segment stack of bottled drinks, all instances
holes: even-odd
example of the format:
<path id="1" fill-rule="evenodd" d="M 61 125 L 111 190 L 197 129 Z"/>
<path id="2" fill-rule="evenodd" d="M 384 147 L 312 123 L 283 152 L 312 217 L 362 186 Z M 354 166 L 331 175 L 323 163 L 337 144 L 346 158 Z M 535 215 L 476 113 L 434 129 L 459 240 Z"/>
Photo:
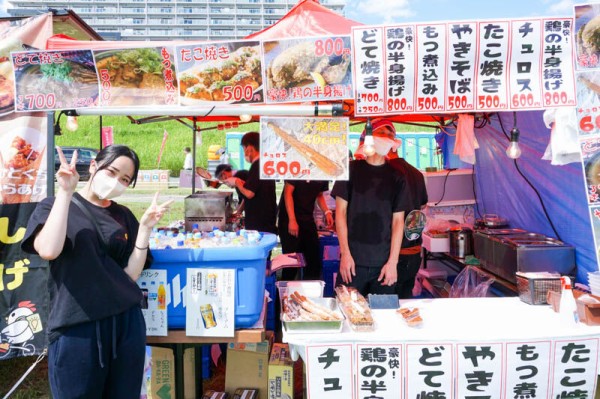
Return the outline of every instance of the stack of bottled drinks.
<path id="1" fill-rule="evenodd" d="M 178 249 L 228 247 L 233 247 L 253 245 L 257 245 L 263 235 L 259 232 L 254 230 L 246 230 L 242 229 L 235 232 L 225 232 L 216 228 L 209 232 L 202 232 L 198 230 L 198 226 L 194 224 L 191 231 L 186 232 L 184 228 L 176 229 L 154 229 L 150 237 L 149 243 L 150 249 Z"/>

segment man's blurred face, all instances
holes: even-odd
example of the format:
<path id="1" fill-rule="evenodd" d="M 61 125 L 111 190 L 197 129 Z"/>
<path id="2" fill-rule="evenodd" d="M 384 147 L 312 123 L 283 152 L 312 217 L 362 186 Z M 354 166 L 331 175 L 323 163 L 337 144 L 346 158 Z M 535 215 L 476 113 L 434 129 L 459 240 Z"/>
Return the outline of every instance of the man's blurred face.
<path id="1" fill-rule="evenodd" d="M 233 176 L 233 172 L 230 170 L 223 170 L 218 177 L 219 180 L 225 180 Z"/>
<path id="2" fill-rule="evenodd" d="M 244 147 L 243 146 L 244 153 L 244 157 L 247 162 L 252 163 L 256 156 L 256 151 L 253 146 L 249 145 Z"/>

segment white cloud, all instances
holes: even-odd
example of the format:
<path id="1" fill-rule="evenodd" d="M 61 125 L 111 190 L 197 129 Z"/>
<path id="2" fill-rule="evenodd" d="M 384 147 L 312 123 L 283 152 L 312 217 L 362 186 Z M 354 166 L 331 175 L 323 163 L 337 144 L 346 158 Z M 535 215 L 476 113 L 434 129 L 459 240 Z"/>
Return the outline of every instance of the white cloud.
<path id="1" fill-rule="evenodd" d="M 361 22 L 369 21 L 369 23 L 384 24 L 398 21 L 415 15 L 415 12 L 411 9 L 410 0 L 381 1 L 375 0 L 354 0 L 347 3 L 351 9 L 348 15 L 351 18 Z"/>

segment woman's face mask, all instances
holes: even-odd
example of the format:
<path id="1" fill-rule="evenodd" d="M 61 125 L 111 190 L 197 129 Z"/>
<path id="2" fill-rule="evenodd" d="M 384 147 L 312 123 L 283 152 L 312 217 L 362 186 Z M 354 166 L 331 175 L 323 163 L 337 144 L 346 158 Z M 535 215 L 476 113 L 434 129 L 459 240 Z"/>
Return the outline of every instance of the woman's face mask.
<path id="1" fill-rule="evenodd" d="M 123 194 L 126 188 L 123 184 L 119 182 L 118 178 L 109 176 L 105 170 L 99 170 L 94 176 L 91 185 L 92 191 L 102 200 L 115 198 Z"/>

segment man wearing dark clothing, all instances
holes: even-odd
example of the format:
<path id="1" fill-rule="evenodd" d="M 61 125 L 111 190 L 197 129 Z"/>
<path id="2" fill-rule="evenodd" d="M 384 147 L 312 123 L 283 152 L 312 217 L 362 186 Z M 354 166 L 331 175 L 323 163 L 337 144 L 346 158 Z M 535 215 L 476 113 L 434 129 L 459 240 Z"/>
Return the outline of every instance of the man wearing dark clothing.
<path id="1" fill-rule="evenodd" d="M 336 198 L 336 228 L 340 245 L 340 270 L 335 285 L 346 284 L 355 287 L 364 295 L 373 294 L 396 294 L 397 265 L 404 222 L 404 214 L 410 207 L 406 190 L 406 179 L 397 173 L 385 160 L 385 156 L 394 143 L 384 138 L 378 138 L 374 130 L 373 135 L 377 151 L 367 155 L 366 160 L 351 161 L 349 181 L 336 181 L 331 195 Z"/>
<path id="2" fill-rule="evenodd" d="M 215 172 L 215 176 L 219 181 L 223 181 L 231 177 L 235 177 L 240 179 L 245 182 L 248 178 L 249 171 L 245 170 L 239 170 L 234 173 L 230 164 L 221 164 L 217 166 Z M 238 205 L 235 213 L 239 215 L 243 212 L 246 198 L 240 191 L 238 188 L 234 188 L 237 194 L 238 200 Z"/>
<path id="3" fill-rule="evenodd" d="M 279 211 L 278 230 L 283 253 L 303 253 L 306 264 L 302 276 L 306 280 L 321 280 L 322 262 L 319 249 L 319 241 L 317 229 L 313 214 L 315 201 L 325 214 L 327 226 L 332 228 L 333 222 L 332 213 L 327 207 L 323 193 L 328 190 L 328 181 L 309 181 L 286 181 L 279 204 Z M 282 271 L 282 280 L 294 280 L 297 270 L 287 268 Z"/>
<path id="4" fill-rule="evenodd" d="M 387 155 L 388 162 L 400 175 L 405 177 L 407 185 L 411 195 L 410 209 L 405 218 L 405 224 L 397 270 L 398 275 L 397 292 L 400 299 L 411 299 L 416 277 L 421 263 L 421 254 L 422 232 L 424 225 L 424 215 L 419 211 L 428 203 L 428 197 L 424 177 L 422 173 L 404 159 L 399 157 L 396 149 L 392 148 Z M 396 129 L 391 121 L 383 119 L 378 121 L 374 125 L 374 130 L 392 140 L 396 140 Z"/>
<path id="5" fill-rule="evenodd" d="M 239 190 L 241 194 L 246 197 L 245 201 L 245 228 L 251 230 L 256 230 L 264 232 L 276 233 L 276 220 L 277 210 L 275 188 L 275 181 L 271 180 L 260 180 L 259 160 L 260 156 L 259 143 L 259 133 L 255 132 L 248 132 L 242 138 L 241 144 L 244 150 L 244 154 L 246 161 L 251 163 L 246 182 L 237 177 L 231 177 L 223 181 L 228 186 Z"/>

